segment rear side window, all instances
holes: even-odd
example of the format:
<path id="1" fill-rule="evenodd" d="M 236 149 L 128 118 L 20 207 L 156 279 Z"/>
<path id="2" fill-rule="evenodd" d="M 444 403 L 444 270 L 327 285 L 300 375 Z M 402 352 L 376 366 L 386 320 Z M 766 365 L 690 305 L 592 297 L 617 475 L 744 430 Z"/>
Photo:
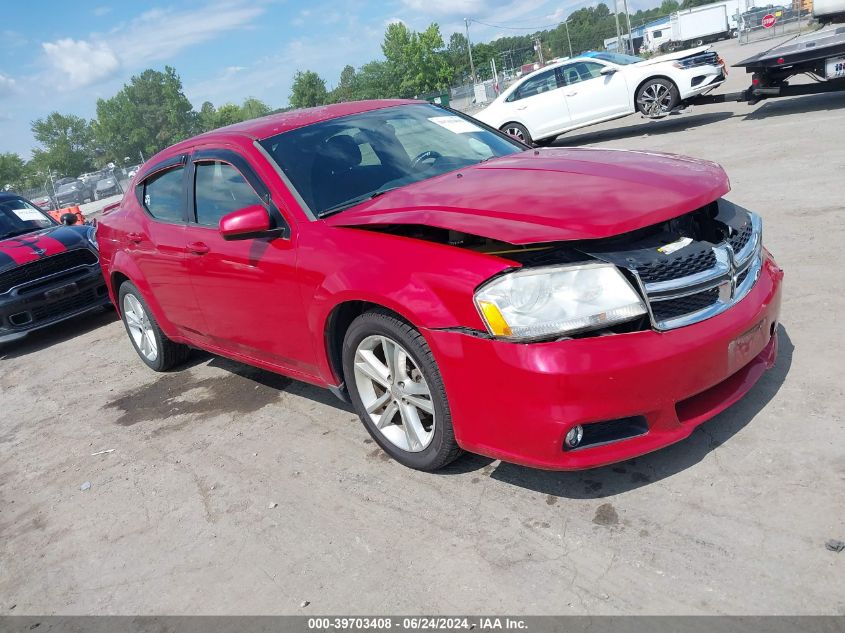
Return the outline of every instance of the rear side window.
<path id="1" fill-rule="evenodd" d="M 184 212 L 185 196 L 183 186 L 184 167 L 179 167 L 155 175 L 146 180 L 143 186 L 143 204 L 146 209 L 154 218 L 169 222 L 182 222 L 184 218 Z"/>
<path id="2" fill-rule="evenodd" d="M 237 169 L 230 164 L 218 161 L 196 163 L 195 192 L 195 202 L 196 220 L 198 224 L 208 226 L 218 226 L 220 218 L 227 214 L 252 205 L 262 204 L 262 200 Z"/>
<path id="3" fill-rule="evenodd" d="M 512 100 L 518 100 L 556 89 L 558 87 L 556 78 L 555 69 L 549 69 L 525 81 L 512 95 Z"/>

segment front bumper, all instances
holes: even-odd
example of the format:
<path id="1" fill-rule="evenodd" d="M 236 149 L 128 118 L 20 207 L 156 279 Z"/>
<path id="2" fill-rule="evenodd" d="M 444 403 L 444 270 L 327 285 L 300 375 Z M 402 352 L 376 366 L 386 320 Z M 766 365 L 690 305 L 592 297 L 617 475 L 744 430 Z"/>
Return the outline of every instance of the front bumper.
<path id="1" fill-rule="evenodd" d="M 110 301 L 99 263 L 87 266 L 82 266 L 50 278 L 41 279 L 16 288 L 0 296 L 0 344 L 22 338 L 31 332 L 77 316 L 104 305 L 108 305 Z"/>
<path id="2" fill-rule="evenodd" d="M 783 273 L 767 252 L 760 276 L 752 291 L 730 310 L 700 323 L 666 332 L 649 331 L 544 343 L 522 344 L 497 341 L 448 330 L 425 330 L 425 334 L 441 369 L 458 443 L 467 450 L 511 462 L 552 470 L 576 470 L 614 463 L 653 451 L 688 437 L 696 427 L 738 401 L 774 363 L 777 352 L 777 333 Z M 564 435 L 574 426 L 634 417 L 646 420 L 648 431 L 636 437 L 575 450 L 563 450 Z"/>
<path id="3" fill-rule="evenodd" d="M 725 82 L 727 77 L 724 68 L 720 66 L 702 66 L 686 70 L 688 77 L 685 85 L 679 86 L 680 96 L 682 100 L 695 96 L 706 93 L 712 90 Z"/>

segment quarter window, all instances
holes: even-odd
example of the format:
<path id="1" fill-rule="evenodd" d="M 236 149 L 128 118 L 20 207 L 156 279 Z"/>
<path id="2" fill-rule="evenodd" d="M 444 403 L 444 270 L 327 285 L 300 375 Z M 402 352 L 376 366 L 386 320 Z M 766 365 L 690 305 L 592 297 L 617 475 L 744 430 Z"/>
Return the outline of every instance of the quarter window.
<path id="1" fill-rule="evenodd" d="M 262 204 L 262 200 L 237 169 L 227 163 L 218 161 L 196 163 L 195 192 L 195 202 L 196 220 L 198 224 L 217 227 L 220 219 L 229 213 L 257 204 Z"/>
<path id="2" fill-rule="evenodd" d="M 154 175 L 146 180 L 143 186 L 143 205 L 152 216 L 157 219 L 170 222 L 181 222 L 184 218 L 184 205 L 185 197 L 183 185 L 184 167 L 179 167 Z"/>

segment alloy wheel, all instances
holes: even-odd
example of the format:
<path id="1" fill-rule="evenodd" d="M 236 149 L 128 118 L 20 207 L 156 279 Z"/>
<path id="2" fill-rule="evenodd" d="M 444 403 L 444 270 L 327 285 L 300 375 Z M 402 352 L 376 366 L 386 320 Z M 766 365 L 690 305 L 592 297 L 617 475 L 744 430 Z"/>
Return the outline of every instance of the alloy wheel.
<path id="1" fill-rule="evenodd" d="M 406 349 L 393 339 L 380 335 L 372 335 L 363 339 L 355 350 L 354 367 L 355 385 L 368 416 L 383 437 L 396 447 L 409 452 L 419 452 L 428 447 L 434 436 L 436 417 L 430 389 L 418 366 Z"/>
<path id="2" fill-rule="evenodd" d="M 126 294 L 123 300 L 123 313 L 130 335 L 141 354 L 150 362 L 154 362 L 158 355 L 158 348 L 152 324 L 144 308 L 138 299 L 133 294 Z"/>
<path id="3" fill-rule="evenodd" d="M 524 143 L 526 141 L 524 133 L 519 128 L 513 127 L 508 127 L 505 129 L 505 133 L 516 138 Z"/>
<path id="4" fill-rule="evenodd" d="M 640 103 L 645 114 L 652 117 L 668 114 L 673 100 L 670 88 L 664 84 L 658 83 L 652 83 L 643 90 L 640 96 Z"/>

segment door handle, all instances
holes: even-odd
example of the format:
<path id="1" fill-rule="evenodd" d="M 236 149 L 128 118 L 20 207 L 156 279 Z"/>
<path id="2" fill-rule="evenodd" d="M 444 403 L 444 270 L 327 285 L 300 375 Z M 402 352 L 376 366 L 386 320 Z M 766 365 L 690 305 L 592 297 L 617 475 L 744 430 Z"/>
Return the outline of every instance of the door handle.
<path id="1" fill-rule="evenodd" d="M 208 253 L 210 249 L 208 245 L 202 242 L 194 242 L 187 245 L 187 250 L 192 253 L 199 255 L 202 255 Z"/>
<path id="2" fill-rule="evenodd" d="M 522 105 L 524 106 L 519 106 L 515 109 L 520 110 L 525 110 L 527 107 L 527 105 Z"/>
<path id="3" fill-rule="evenodd" d="M 137 244 L 141 242 L 144 238 L 143 234 L 135 232 L 131 232 L 127 234 L 127 239 L 131 242 Z"/>
<path id="4" fill-rule="evenodd" d="M 568 93 L 567 92 L 565 96 L 570 97 L 575 96 L 577 95 L 577 91 L 573 91 L 573 92 Z"/>

